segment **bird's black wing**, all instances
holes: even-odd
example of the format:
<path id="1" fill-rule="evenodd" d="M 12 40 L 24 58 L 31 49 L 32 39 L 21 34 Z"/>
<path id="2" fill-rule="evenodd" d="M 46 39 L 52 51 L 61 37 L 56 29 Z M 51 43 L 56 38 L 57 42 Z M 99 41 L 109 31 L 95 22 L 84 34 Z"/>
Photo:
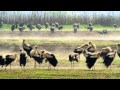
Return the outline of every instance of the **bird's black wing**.
<path id="1" fill-rule="evenodd" d="M 27 55 L 31 57 L 30 54 L 30 53 L 32 49 L 32 47 L 30 46 L 27 48 L 23 48 L 27 53 Z"/>
<path id="2" fill-rule="evenodd" d="M 97 61 L 97 57 L 90 57 L 93 55 L 88 55 L 86 58 L 87 67 L 90 69 L 93 65 L 94 67 L 95 62 Z"/>
<path id="3" fill-rule="evenodd" d="M 51 54 L 52 57 L 46 57 L 49 62 L 49 63 L 55 67 L 58 63 L 58 62 L 54 54 Z"/>
<path id="4" fill-rule="evenodd" d="M 114 59 L 114 57 L 112 57 L 109 55 L 107 55 L 104 60 L 103 62 L 106 67 L 109 67 L 113 61 Z"/>
<path id="5" fill-rule="evenodd" d="M 32 56 L 33 59 L 40 64 L 41 63 L 43 62 L 44 57 L 40 55 L 35 55 L 37 56 Z"/>
<path id="6" fill-rule="evenodd" d="M 12 63 L 15 59 L 12 55 L 6 55 L 5 65 L 7 66 L 8 65 Z"/>

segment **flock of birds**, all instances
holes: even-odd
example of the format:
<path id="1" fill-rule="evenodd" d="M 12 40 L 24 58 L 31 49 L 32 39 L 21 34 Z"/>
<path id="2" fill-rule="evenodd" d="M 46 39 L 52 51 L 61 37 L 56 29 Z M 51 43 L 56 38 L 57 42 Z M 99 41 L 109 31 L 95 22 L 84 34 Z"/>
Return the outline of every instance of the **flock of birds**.
<path id="1" fill-rule="evenodd" d="M 63 27 L 64 29 L 63 25 L 61 25 L 57 22 L 49 24 L 48 22 L 46 23 L 45 24 L 46 31 L 50 25 L 50 30 L 53 34 L 55 30 L 56 27 L 57 29 L 62 31 Z M 16 23 L 11 26 L 11 30 L 13 31 L 18 28 L 18 25 L 19 27 L 19 31 L 21 31 L 22 32 L 25 28 L 24 24 L 22 23 L 19 25 L 17 24 L 19 23 Z M 35 28 L 35 26 L 38 30 L 42 30 L 40 29 L 44 27 L 40 24 L 34 25 L 30 23 L 26 26 L 28 27 L 31 32 L 33 28 L 34 30 Z M 74 23 L 73 25 L 73 29 L 74 33 L 78 33 L 77 32 L 80 27 L 80 23 Z M 88 26 L 86 28 L 90 30 L 90 33 L 93 29 L 93 24 L 92 23 L 88 23 Z M 116 27 L 116 24 L 115 25 Z"/>
<path id="2" fill-rule="evenodd" d="M 47 21 L 45 24 L 46 31 L 49 27 L 50 25 L 50 30 L 53 34 L 55 30 L 55 28 L 57 28 L 57 29 L 62 31 L 63 27 L 64 29 L 63 25 L 61 25 L 57 22 L 49 24 Z M 20 23 L 16 22 L 16 23 L 11 25 L 11 31 L 14 31 L 15 29 L 19 29 L 20 32 L 23 32 L 25 30 L 25 26 L 24 23 Z M 40 24 L 34 25 L 32 23 L 28 23 L 27 26 L 29 29 L 31 31 L 36 28 L 39 30 L 41 30 L 42 27 L 43 29 L 43 25 Z M 77 32 L 80 27 L 80 23 L 74 23 L 73 25 L 73 29 L 74 33 L 78 33 Z M 91 33 L 93 30 L 93 24 L 91 22 L 87 24 L 89 25 L 86 27 L 86 28 L 90 30 Z M 107 30 L 103 30 L 103 31 L 99 33 L 103 34 L 106 34 L 107 32 Z M 3 22 L 0 22 L 0 30 L 2 28 Z M 113 27 L 118 28 L 118 25 L 114 24 L 113 23 Z"/>
<path id="3" fill-rule="evenodd" d="M 0 64 L 2 67 L 5 66 L 5 70 L 7 66 L 10 65 L 10 70 L 11 68 L 11 64 L 12 62 L 16 62 L 18 59 L 21 67 L 22 68 L 24 68 L 26 66 L 27 58 L 29 57 L 34 59 L 35 61 L 35 65 L 34 66 L 36 69 L 36 62 L 40 64 L 43 62 L 44 59 L 45 61 L 50 63 L 49 67 L 47 68 L 51 68 L 51 65 L 55 67 L 55 65 L 56 67 L 58 62 L 54 54 L 50 52 L 45 50 L 41 50 L 41 52 L 38 52 L 37 47 L 37 45 L 35 45 L 33 49 L 31 46 L 31 45 L 26 42 L 24 38 L 22 45 L 22 49 L 21 47 L 20 52 L 19 58 L 17 54 L 11 55 L 6 55 L 4 59 L 2 55 L 0 55 Z"/>
<path id="4" fill-rule="evenodd" d="M 110 46 L 103 48 L 99 51 L 97 51 L 96 45 L 91 42 L 87 43 L 89 44 L 83 44 L 75 48 L 73 52 L 70 54 L 69 55 L 69 60 L 71 63 L 71 68 L 74 67 L 74 61 L 79 62 L 80 58 L 80 55 L 83 54 L 86 59 L 86 64 L 89 69 L 94 68 L 95 70 L 95 68 L 94 64 L 96 63 L 97 59 L 101 57 L 103 59 L 103 63 L 106 67 L 107 69 L 110 65 L 111 68 L 111 65 L 116 55 L 116 52 L 120 58 L 120 44 L 117 44 L 117 50 L 112 50 Z M 17 54 L 11 55 L 6 55 L 4 59 L 2 55 L 0 55 L 0 63 L 1 67 L 5 66 L 5 70 L 7 66 L 10 65 L 10 70 L 11 68 L 11 63 L 13 62 L 17 62 L 15 61 L 19 60 L 20 66 L 22 68 L 24 68 L 25 67 L 27 62 L 26 62 L 28 57 L 33 59 L 35 61 L 34 68 L 36 68 L 36 63 L 41 64 L 42 64 L 43 60 L 45 60 L 45 62 L 49 62 L 48 70 L 49 69 L 51 69 L 51 64 L 54 67 L 56 67 L 58 63 L 58 61 L 55 55 L 49 51 L 45 50 L 45 49 L 40 51 L 39 53 L 38 48 L 38 47 L 36 44 L 33 49 L 30 44 L 27 43 L 25 39 L 23 39 L 22 46 L 22 48 L 20 50 L 19 58 Z"/>
<path id="5" fill-rule="evenodd" d="M 36 44 L 33 49 L 30 44 L 27 43 L 25 39 L 24 39 L 22 44 L 22 48 L 20 49 L 20 53 L 19 58 L 17 54 L 11 55 L 6 55 L 4 59 L 3 55 L 0 55 L 0 64 L 2 67 L 5 66 L 5 70 L 7 66 L 10 65 L 10 70 L 11 68 L 11 63 L 16 61 L 19 60 L 21 68 L 23 68 L 25 67 L 27 62 L 26 61 L 28 57 L 31 58 L 33 58 L 35 62 L 34 66 L 36 69 L 36 63 L 41 64 L 42 64 L 43 60 L 45 60 L 45 62 L 49 62 L 49 64 L 50 64 L 48 68 L 51 68 L 51 65 L 55 67 L 57 66 L 58 62 L 55 55 L 49 51 L 45 50 L 41 50 L 40 53 L 37 48 L 38 48 Z M 101 51 L 97 51 L 96 45 L 91 42 L 88 43 L 90 44 L 85 44 L 81 45 L 74 50 L 69 56 L 69 60 L 71 63 L 71 68 L 74 67 L 74 61 L 78 62 L 80 58 L 80 55 L 83 54 L 86 59 L 86 64 L 89 69 L 91 69 L 93 67 L 95 69 L 94 65 L 97 60 L 97 59 L 101 57 L 103 60 L 103 64 L 107 67 L 111 66 L 111 64 L 115 57 L 116 53 L 117 53 L 120 58 L 120 44 L 117 45 L 117 50 L 112 50 L 111 47 L 106 47 L 101 49 Z M 12 24 L 11 29 L 13 32 L 15 29 L 19 29 L 22 32 L 25 28 L 24 23 L 18 24 L 17 22 L 14 24 Z M 59 23 L 55 22 L 56 23 L 52 23 L 50 28 L 51 32 L 54 32 L 56 27 L 58 30 L 62 30 L 63 29 L 63 25 L 59 25 Z M 74 32 L 75 34 L 80 27 L 80 23 L 73 23 Z M 90 33 L 93 29 L 93 25 L 92 23 L 88 23 L 88 25 L 87 29 L 91 30 L 90 31 Z M 26 26 L 31 30 L 35 28 L 35 25 L 33 25 L 30 23 Z M 43 26 L 41 24 L 37 24 L 36 27 L 40 31 Z M 46 30 L 48 29 L 49 25 L 48 21 L 47 23 L 45 23 Z M 116 24 L 112 25 L 116 28 L 118 28 L 118 26 Z M 1 28 L 3 23 L 1 21 L 0 24 L 0 28 Z M 102 33 L 107 33 L 106 29 L 105 31 L 104 29 Z"/>
<path id="6" fill-rule="evenodd" d="M 24 23 L 20 23 L 22 24 L 14 23 L 16 24 L 12 24 L 11 29 L 13 31 L 18 28 L 20 29 L 18 30 L 22 32 L 25 28 Z M 56 27 L 58 30 L 62 30 L 63 29 L 63 25 L 59 25 L 59 23 L 55 22 L 56 23 L 52 23 L 50 28 L 51 32 L 54 32 Z M 39 30 L 40 30 L 44 27 L 40 24 L 34 25 L 30 23 L 28 24 L 27 25 L 27 26 L 29 29 L 31 31 L 36 28 Z M 46 24 L 45 22 L 45 26 L 46 30 L 48 29 L 49 25 L 48 21 Z"/>
<path id="7" fill-rule="evenodd" d="M 96 45 L 91 42 L 88 43 L 90 44 L 84 44 L 76 48 L 73 53 L 69 55 L 69 60 L 71 61 L 71 65 L 72 65 L 75 63 L 72 64 L 72 61 L 77 61 L 77 63 L 80 58 L 80 55 L 83 54 L 86 59 L 86 64 L 89 69 L 91 69 L 93 66 L 93 69 L 95 69 L 94 65 L 96 62 L 98 58 L 99 60 L 100 56 L 103 60 L 103 63 L 106 67 L 107 68 L 110 66 L 111 69 L 111 65 L 116 55 L 116 52 L 120 58 L 120 44 L 117 44 L 117 50 L 112 50 L 112 48 L 108 46 L 108 47 L 103 48 L 99 51 L 97 51 Z"/>

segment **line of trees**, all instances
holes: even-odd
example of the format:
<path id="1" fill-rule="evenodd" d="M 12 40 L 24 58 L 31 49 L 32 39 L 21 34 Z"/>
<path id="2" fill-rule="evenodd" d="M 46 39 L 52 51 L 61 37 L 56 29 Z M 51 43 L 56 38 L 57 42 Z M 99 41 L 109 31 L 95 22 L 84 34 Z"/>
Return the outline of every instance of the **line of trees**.
<path id="1" fill-rule="evenodd" d="M 25 22 L 24 23 L 26 24 L 32 22 L 30 23 L 36 24 L 40 23 L 41 24 L 45 24 L 47 22 L 51 23 L 56 22 L 57 22 L 64 25 L 70 25 L 74 23 L 87 24 L 90 22 L 94 23 L 93 24 L 93 25 L 97 25 L 110 26 L 114 24 L 115 23 L 120 26 L 120 15 L 114 15 L 114 13 L 105 15 L 103 14 L 98 15 L 95 13 L 94 13 L 91 15 L 90 15 L 85 12 L 82 15 L 80 10 L 79 12 L 78 10 L 77 14 L 75 11 L 67 12 L 69 11 L 27 11 L 29 12 L 25 11 L 0 11 L 0 20 L 4 21 L 3 22 L 3 23 L 8 24 L 12 24 L 16 22 L 21 23 Z"/>

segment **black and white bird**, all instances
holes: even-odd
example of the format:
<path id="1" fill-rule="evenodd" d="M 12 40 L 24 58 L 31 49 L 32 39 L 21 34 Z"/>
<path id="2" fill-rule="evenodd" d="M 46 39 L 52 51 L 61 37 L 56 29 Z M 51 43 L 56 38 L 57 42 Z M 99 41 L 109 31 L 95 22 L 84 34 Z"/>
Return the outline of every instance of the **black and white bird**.
<path id="1" fill-rule="evenodd" d="M 50 52 L 45 50 L 41 50 L 41 53 L 45 59 L 46 62 L 50 62 L 49 63 L 48 69 L 51 69 L 51 65 L 54 67 L 56 67 L 58 63 L 58 60 L 57 60 L 55 55 L 54 54 Z"/>
<path id="2" fill-rule="evenodd" d="M 111 52 L 106 55 L 104 59 L 103 63 L 106 67 L 107 69 L 110 65 L 110 69 L 111 69 L 111 65 L 116 55 L 116 52 L 118 51 L 115 50 Z"/>
<path id="3" fill-rule="evenodd" d="M 91 69 L 94 65 L 94 71 L 95 69 L 95 64 L 98 58 L 99 58 L 101 53 L 99 51 L 97 52 L 89 52 L 85 49 L 83 52 L 84 57 L 85 55 L 86 60 L 86 64 L 89 69 Z"/>
<path id="4" fill-rule="evenodd" d="M 25 51 L 22 49 L 20 49 L 20 54 L 19 58 L 20 56 L 19 60 L 21 68 L 23 67 L 23 69 L 26 65 L 27 59 L 27 55 L 26 51 Z"/>
<path id="5" fill-rule="evenodd" d="M 5 70 L 7 66 L 10 65 L 10 70 L 11 68 L 11 64 L 12 62 L 16 62 L 18 59 L 18 58 L 17 54 L 13 54 L 15 55 L 6 55 L 5 62 Z"/>
<path id="6" fill-rule="evenodd" d="M 25 39 L 23 39 L 23 41 L 22 46 L 25 51 L 26 51 L 28 56 L 30 56 L 30 53 L 32 49 L 32 46 L 31 45 L 27 43 Z"/>
<path id="7" fill-rule="evenodd" d="M 37 47 L 38 49 L 37 45 L 35 45 L 33 51 L 32 49 L 30 53 L 31 59 L 32 57 L 35 61 L 34 68 L 36 68 L 36 61 L 39 65 L 40 64 L 43 62 L 44 58 L 42 54 L 38 52 Z"/>
<path id="8" fill-rule="evenodd" d="M 71 68 L 74 68 L 74 61 L 78 62 L 78 60 L 79 54 L 77 53 L 72 53 L 70 54 L 69 55 L 69 60 L 71 63 Z"/>

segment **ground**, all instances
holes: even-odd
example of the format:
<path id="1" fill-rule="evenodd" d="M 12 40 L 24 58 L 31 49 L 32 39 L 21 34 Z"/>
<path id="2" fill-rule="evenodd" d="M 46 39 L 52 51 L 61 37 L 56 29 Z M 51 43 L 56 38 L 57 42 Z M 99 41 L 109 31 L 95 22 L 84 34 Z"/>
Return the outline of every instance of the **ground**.
<path id="1" fill-rule="evenodd" d="M 57 67 L 52 67 L 52 70 L 48 70 L 48 63 L 43 62 L 43 64 L 39 65 L 37 63 L 37 69 L 34 69 L 34 60 L 32 59 L 28 59 L 28 62 L 25 70 L 21 69 L 19 65 L 19 62 L 13 62 L 12 65 L 12 69 L 10 70 L 8 65 L 7 70 L 4 70 L 4 67 L 0 69 L 0 78 L 47 78 L 60 79 L 65 78 L 69 79 L 69 78 L 73 79 L 74 78 L 76 79 L 83 78 L 81 79 L 105 78 L 103 79 L 108 78 L 120 78 L 120 68 L 119 70 L 120 64 L 120 59 L 117 54 L 112 64 L 112 68 L 107 68 L 103 65 L 102 60 L 101 58 L 98 59 L 95 65 L 96 70 L 89 70 L 86 66 L 85 59 L 83 55 L 81 55 L 79 62 L 75 62 L 74 68 L 72 70 L 71 68 L 71 64 L 68 60 L 68 56 L 75 48 L 76 47 L 84 43 L 89 43 L 87 42 L 92 41 L 97 47 L 99 51 L 102 47 L 109 46 L 111 46 L 115 51 L 116 47 L 116 43 L 120 43 L 120 31 L 109 31 L 108 34 L 104 35 L 101 34 L 97 31 L 90 32 L 88 31 L 80 31 L 76 33 L 76 34 L 71 31 L 57 31 L 54 33 L 52 33 L 48 31 L 31 31 L 33 32 L 26 31 L 22 33 L 21 33 L 17 31 L 12 32 L 10 31 L 0 31 L 0 50 L 2 55 L 13 54 L 15 53 L 19 54 L 19 49 L 23 46 L 21 46 L 23 38 L 24 39 L 26 39 L 28 43 L 29 43 L 33 46 L 37 44 L 38 46 L 39 51 L 43 49 L 49 50 L 50 51 L 55 54 L 57 58 L 59 63 L 58 63 Z"/>

